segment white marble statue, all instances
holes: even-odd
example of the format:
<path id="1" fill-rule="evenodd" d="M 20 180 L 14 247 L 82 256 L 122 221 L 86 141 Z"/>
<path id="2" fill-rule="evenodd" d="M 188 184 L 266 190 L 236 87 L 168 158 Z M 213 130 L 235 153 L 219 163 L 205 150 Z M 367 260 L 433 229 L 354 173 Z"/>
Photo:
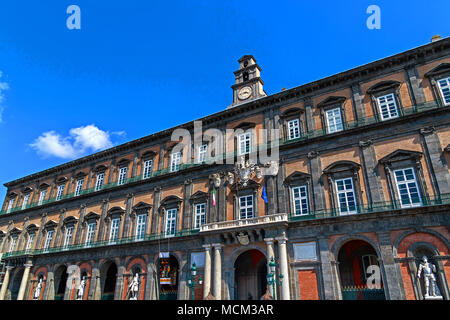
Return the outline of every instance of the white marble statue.
<path id="1" fill-rule="evenodd" d="M 86 285 L 86 278 L 84 275 L 82 279 L 80 282 L 77 292 L 77 296 L 76 300 L 83 300 L 85 287 Z"/>
<path id="2" fill-rule="evenodd" d="M 436 271 L 436 266 L 429 262 L 427 257 L 423 255 L 422 261 L 419 266 L 419 269 L 417 275 L 417 277 L 419 280 L 423 271 L 425 286 L 425 296 L 424 294 L 425 299 L 432 297 L 441 297 L 440 294 L 439 290 L 437 287 L 436 279 L 435 275 Z M 430 293 L 430 283 L 431 285 L 431 296 Z"/>
<path id="3" fill-rule="evenodd" d="M 41 278 L 40 278 L 37 286 L 34 293 L 33 298 L 35 300 L 36 300 L 40 299 L 41 291 L 43 283 L 43 279 Z"/>
<path id="4" fill-rule="evenodd" d="M 128 288 L 129 294 L 129 300 L 138 300 L 139 284 L 139 275 L 140 274 L 136 273 L 131 282 Z"/>

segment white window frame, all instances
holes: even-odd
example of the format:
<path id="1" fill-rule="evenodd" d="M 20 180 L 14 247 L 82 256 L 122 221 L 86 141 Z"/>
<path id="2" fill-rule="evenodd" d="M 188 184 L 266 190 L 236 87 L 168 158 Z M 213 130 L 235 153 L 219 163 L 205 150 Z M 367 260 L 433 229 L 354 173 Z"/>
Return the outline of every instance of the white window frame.
<path id="1" fill-rule="evenodd" d="M 65 186 L 65 184 L 62 184 L 58 185 L 57 191 L 56 200 L 57 201 L 61 200 L 62 197 L 64 192 Z"/>
<path id="2" fill-rule="evenodd" d="M 18 236 L 13 236 L 15 237 L 11 237 L 11 239 L 8 251 L 9 253 L 15 251 L 15 250 L 17 243 Z"/>
<path id="3" fill-rule="evenodd" d="M 202 144 L 204 145 L 199 146 L 199 153 L 198 163 L 201 163 L 206 162 L 207 158 L 207 153 L 208 145 L 206 144 Z"/>
<path id="4" fill-rule="evenodd" d="M 77 180 L 76 183 L 75 192 L 75 196 L 79 196 L 81 193 L 83 188 L 84 182 L 84 178 Z"/>
<path id="5" fill-rule="evenodd" d="M 45 200 L 46 194 L 47 194 L 47 190 L 45 189 L 46 190 L 41 190 L 40 193 L 38 203 L 38 205 L 42 205 L 44 200 Z"/>
<path id="6" fill-rule="evenodd" d="M 63 247 L 65 248 L 71 245 L 73 237 L 74 226 L 70 225 L 72 226 L 66 226 L 65 232 L 64 239 Z"/>
<path id="7" fill-rule="evenodd" d="M 46 238 L 44 244 L 44 251 L 48 251 L 51 245 L 51 243 L 53 239 L 54 234 L 54 230 L 52 229 L 47 231 Z"/>
<path id="8" fill-rule="evenodd" d="M 181 152 L 179 151 L 177 152 L 172 152 L 170 158 L 171 156 L 170 167 L 170 172 L 175 172 L 180 170 L 181 160 Z"/>
<path id="9" fill-rule="evenodd" d="M 85 245 L 86 247 L 90 247 L 94 241 L 97 224 L 96 222 L 91 222 L 93 223 L 89 223 L 88 226 L 86 233 Z"/>
<path id="10" fill-rule="evenodd" d="M 147 214 L 138 214 L 136 218 L 136 226 L 135 237 L 135 241 L 142 241 L 145 239 L 147 220 Z"/>
<path id="11" fill-rule="evenodd" d="M 27 235 L 29 236 L 28 237 L 25 249 L 27 251 L 32 249 L 32 246 L 34 242 L 35 237 L 35 233 L 31 233 Z"/>
<path id="12" fill-rule="evenodd" d="M 300 138 L 300 123 L 299 119 L 293 119 L 288 121 L 288 139 L 291 140 L 297 139 Z"/>
<path id="13" fill-rule="evenodd" d="M 146 179 L 151 177 L 152 173 L 153 161 L 152 159 L 149 159 L 144 161 L 143 170 L 143 179 Z"/>
<path id="14" fill-rule="evenodd" d="M 117 185 L 121 185 L 125 184 L 127 179 L 128 167 L 126 166 L 122 167 L 119 170 Z"/>
<path id="15" fill-rule="evenodd" d="M 393 173 L 395 180 L 396 184 L 397 194 L 398 195 L 400 204 L 402 208 L 418 207 L 422 206 L 422 197 L 417 180 L 414 168 L 410 167 L 408 168 L 394 170 Z M 396 173 L 402 171 L 406 179 L 406 175 L 405 172 L 407 170 L 412 170 L 413 180 L 407 180 L 400 182 L 400 184 L 404 184 L 407 185 L 407 192 L 410 203 L 411 204 L 403 204 L 402 201 L 399 182 Z M 412 203 L 412 201 L 410 189 L 409 183 L 414 183 L 417 190 L 418 195 L 419 199 L 419 203 Z"/>
<path id="16" fill-rule="evenodd" d="M 8 206 L 6 212 L 7 213 L 11 212 L 11 211 L 13 207 L 14 201 L 15 199 L 13 198 L 9 200 Z"/>
<path id="17" fill-rule="evenodd" d="M 251 153 L 252 149 L 252 136 L 251 132 L 247 132 L 240 134 L 238 138 L 238 147 L 239 155 L 245 155 Z"/>
<path id="18" fill-rule="evenodd" d="M 381 118 L 382 121 L 392 119 L 399 117 L 399 112 L 397 104 L 394 93 L 390 93 L 376 98 L 379 112 L 380 112 Z M 385 108 L 385 112 L 383 112 L 383 108 Z M 387 112 L 387 116 L 383 115 Z"/>
<path id="19" fill-rule="evenodd" d="M 197 203 L 199 204 L 195 204 L 194 209 L 195 222 L 194 227 L 196 229 L 200 229 L 201 226 L 206 223 L 206 203 Z"/>
<path id="20" fill-rule="evenodd" d="M 250 219 L 255 217 L 254 196 L 252 195 L 247 195 L 245 196 L 240 196 L 238 200 L 239 201 L 238 205 L 239 207 L 238 216 L 239 214 L 238 219 L 241 220 Z M 240 211 L 244 210 L 245 211 L 245 215 L 243 218 L 242 212 Z M 245 204 L 243 206 L 242 203 L 241 199 L 244 199 Z M 249 199 L 251 199 L 251 204 L 249 204 Z M 251 217 L 249 213 L 249 211 L 251 213 Z"/>
<path id="21" fill-rule="evenodd" d="M 21 210 L 27 209 L 26 208 L 27 205 L 31 194 L 29 193 L 24 196 L 21 208 Z"/>
<path id="22" fill-rule="evenodd" d="M 307 215 L 310 213 L 309 210 L 309 200 L 308 189 L 307 185 L 300 185 L 298 186 L 292 187 L 293 212 L 294 214 L 298 216 Z M 297 207 L 296 203 L 299 202 L 300 210 L 300 212 L 297 212 Z M 298 190 L 299 195 L 297 198 L 295 195 L 296 190 Z M 304 210 L 303 205 L 304 202 L 306 205 L 306 210 Z M 304 194 L 306 195 L 302 195 L 302 191 Z"/>
<path id="23" fill-rule="evenodd" d="M 105 173 L 103 172 L 99 173 L 98 173 L 96 178 L 95 191 L 99 191 L 102 187 L 104 182 Z"/>
<path id="24" fill-rule="evenodd" d="M 333 133 L 343 131 L 343 121 L 342 117 L 341 108 L 337 107 L 337 108 L 330 109 L 325 111 L 327 124 L 327 132 L 329 133 Z M 337 110 L 338 114 L 335 114 Z"/>
<path id="25" fill-rule="evenodd" d="M 358 206 L 354 184 L 353 178 L 350 177 L 348 178 L 339 179 L 335 180 L 335 186 L 337 202 L 339 210 L 340 215 L 345 215 L 356 214 L 358 211 Z M 350 179 L 351 185 L 351 190 L 347 189 L 342 190 L 344 191 L 339 191 L 338 188 L 338 182 L 343 182 L 343 186 L 345 187 L 346 186 L 345 182 Z M 350 210 L 348 194 L 350 191 L 352 192 L 355 205 L 355 210 Z M 341 206 L 340 198 L 339 195 L 344 193 L 347 211 L 343 212 Z"/>
<path id="26" fill-rule="evenodd" d="M 118 238 L 119 238 L 120 226 L 120 218 L 114 218 L 111 220 L 111 224 L 109 238 L 109 244 L 115 244 Z"/>
<path id="27" fill-rule="evenodd" d="M 175 209 L 170 209 L 166 210 L 165 233 L 166 236 L 173 236 L 176 234 L 176 230 L 177 218 L 178 209 L 174 208 Z"/>
<path id="28" fill-rule="evenodd" d="M 444 78 L 437 80 L 440 92 L 445 106 L 450 106 L 450 77 L 445 77 L 447 78 Z M 443 82 L 446 81 L 446 84 L 443 85 L 442 82 Z"/>

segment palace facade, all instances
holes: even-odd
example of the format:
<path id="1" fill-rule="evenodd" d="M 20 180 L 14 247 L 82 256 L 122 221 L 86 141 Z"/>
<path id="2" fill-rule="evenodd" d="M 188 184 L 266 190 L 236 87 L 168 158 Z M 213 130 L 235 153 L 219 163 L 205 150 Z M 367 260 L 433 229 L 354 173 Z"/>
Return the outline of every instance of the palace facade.
<path id="1" fill-rule="evenodd" d="M 235 73 L 232 104 L 224 110 L 200 119 L 203 130 L 214 129 L 224 133 L 226 144 L 210 153 L 213 140 L 180 144 L 171 140 L 172 131 L 180 127 L 194 134 L 194 121 L 6 183 L 7 193 L 0 216 L 1 282 L 0 299 L 10 300 L 139 299 L 258 299 L 262 297 L 288 300 L 325 299 L 367 299 L 418 300 L 426 298 L 424 277 L 416 277 L 423 255 L 436 267 L 435 278 L 439 296 L 449 300 L 450 260 L 449 211 L 450 205 L 450 38 L 445 38 L 332 76 L 271 95 L 264 91 L 259 66 L 253 56 L 243 56 Z M 258 154 L 267 145 L 278 147 L 279 157 L 268 167 Z M 279 134 L 263 135 L 261 129 L 279 129 Z M 221 158 L 225 163 L 209 163 L 209 157 Z M 261 174 L 261 165 L 271 170 L 272 174 Z M 239 172 L 233 164 L 245 159 Z M 134 277 L 138 285 L 129 287 Z M 226 134 L 231 128 L 239 134 Z M 256 163 L 247 160 L 256 156 Z"/>

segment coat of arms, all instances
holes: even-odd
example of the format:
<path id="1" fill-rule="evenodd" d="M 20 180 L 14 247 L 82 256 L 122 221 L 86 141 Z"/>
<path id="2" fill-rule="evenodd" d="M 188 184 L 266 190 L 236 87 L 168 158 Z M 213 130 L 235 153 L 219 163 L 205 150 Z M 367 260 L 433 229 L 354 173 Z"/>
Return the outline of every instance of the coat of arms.
<path id="1" fill-rule="evenodd" d="M 237 238 L 240 244 L 245 246 L 249 244 L 249 239 L 248 235 L 241 232 L 237 235 Z"/>

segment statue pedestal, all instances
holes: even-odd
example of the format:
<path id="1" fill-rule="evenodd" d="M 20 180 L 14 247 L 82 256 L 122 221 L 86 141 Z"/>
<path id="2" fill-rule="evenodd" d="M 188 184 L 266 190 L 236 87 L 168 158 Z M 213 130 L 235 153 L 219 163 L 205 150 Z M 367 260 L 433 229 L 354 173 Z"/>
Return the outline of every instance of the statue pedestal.
<path id="1" fill-rule="evenodd" d="M 425 300 L 443 300 L 443 297 L 441 296 L 427 296 L 429 297 L 424 297 Z"/>

